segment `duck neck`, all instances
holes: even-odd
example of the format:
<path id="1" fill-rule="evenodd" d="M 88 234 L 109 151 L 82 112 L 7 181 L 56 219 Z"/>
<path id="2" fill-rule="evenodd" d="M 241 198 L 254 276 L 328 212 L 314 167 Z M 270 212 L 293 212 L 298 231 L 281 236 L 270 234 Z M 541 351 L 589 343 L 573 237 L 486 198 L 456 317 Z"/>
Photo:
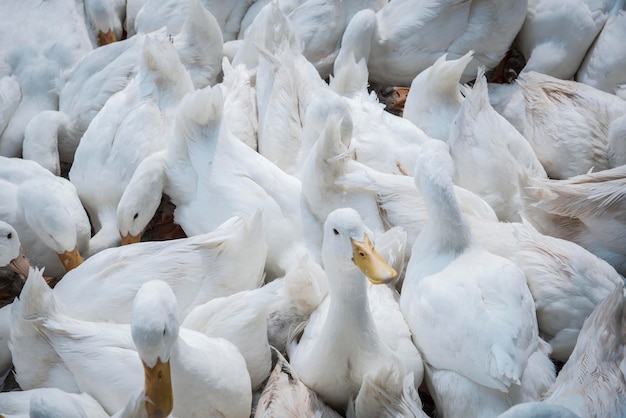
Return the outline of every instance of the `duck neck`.
<path id="1" fill-rule="evenodd" d="M 111 211 L 110 209 L 105 211 L 99 211 L 98 216 L 101 227 L 99 231 L 90 239 L 88 255 L 91 256 L 105 249 L 121 245 L 121 240 L 117 224 L 117 216 L 115 210 Z"/>
<path id="2" fill-rule="evenodd" d="M 471 239 L 470 228 L 462 213 L 454 192 L 454 186 L 450 178 L 442 176 L 421 176 L 420 180 L 421 190 L 429 215 L 429 221 L 425 228 L 428 233 L 423 235 L 429 238 L 428 247 L 438 252 L 449 252 L 458 254 L 470 245 Z"/>
<path id="3" fill-rule="evenodd" d="M 334 333 L 333 338 L 341 339 L 358 337 L 360 340 L 363 336 L 376 335 L 373 331 L 375 326 L 370 309 L 368 300 L 366 279 L 362 275 L 356 267 L 350 271 L 342 272 L 343 276 L 341 280 L 333 280 L 332 284 L 329 283 L 330 297 L 329 310 L 327 320 L 328 328 Z M 352 332 L 345 332 L 347 328 Z"/>

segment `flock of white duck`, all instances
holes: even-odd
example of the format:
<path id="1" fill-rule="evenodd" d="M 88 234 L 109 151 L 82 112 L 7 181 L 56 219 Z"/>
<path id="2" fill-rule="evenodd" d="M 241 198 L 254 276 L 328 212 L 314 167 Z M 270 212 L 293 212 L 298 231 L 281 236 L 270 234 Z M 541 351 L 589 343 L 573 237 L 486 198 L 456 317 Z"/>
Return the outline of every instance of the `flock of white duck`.
<path id="1" fill-rule="evenodd" d="M 0 2 L 0 263 L 19 273 L 26 282 L 19 297 L 0 310 L 0 376 L 12 373 L 22 390 L 0 393 L 1 417 L 279 417 L 289 416 L 424 417 L 419 392 L 429 392 L 441 417 L 626 417 L 626 158 L 626 105 L 622 83 L 626 83 L 626 2 L 622 0 L 236 0 L 27 0 Z M 189 238 L 138 243 L 165 195 L 175 204 L 174 219 Z M 483 71 L 495 68 L 513 44 L 523 53 L 527 64 L 513 84 L 488 84 Z M 368 89 L 368 84 L 410 87 L 402 117 L 391 115 Z M 553 360 L 565 363 L 558 375 Z M 46 282 L 63 277 L 53 289 Z"/>

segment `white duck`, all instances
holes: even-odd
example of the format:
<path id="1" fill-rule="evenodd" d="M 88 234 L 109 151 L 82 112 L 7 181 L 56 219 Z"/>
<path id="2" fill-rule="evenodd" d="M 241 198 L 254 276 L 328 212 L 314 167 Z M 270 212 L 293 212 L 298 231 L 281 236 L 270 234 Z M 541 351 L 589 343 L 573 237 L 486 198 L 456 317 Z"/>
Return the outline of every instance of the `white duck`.
<path id="1" fill-rule="evenodd" d="M 580 66 L 590 46 L 602 29 L 608 17 L 608 12 L 616 0 L 597 1 L 593 0 L 576 0 L 572 1 L 554 0 L 528 0 L 528 8 L 524 22 L 515 41 L 517 46 L 527 60 L 523 72 L 535 71 L 565 80 L 572 78 Z"/>
<path id="2" fill-rule="evenodd" d="M 26 256 L 32 264 L 46 268 L 49 275 L 61 277 L 68 271 L 82 263 L 81 253 L 85 256 L 88 252 L 91 229 L 87 215 L 78 197 L 77 190 L 68 180 L 54 175 L 35 162 L 16 158 L 0 157 L 0 196 L 0 218 L 13 226 L 18 234 Z"/>
<path id="3" fill-rule="evenodd" d="M 624 284 L 620 282 L 594 310 L 590 316 L 586 319 L 571 357 L 561 370 L 554 384 L 546 395 L 544 401 L 518 405 L 498 418 L 563 418 L 624 416 L 626 412 L 626 397 L 623 391 L 626 378 L 623 368 L 623 361 L 625 354 L 624 338 L 626 330 L 626 317 Z"/>
<path id="4" fill-rule="evenodd" d="M 322 245 L 323 225 L 330 213 L 334 210 L 341 207 L 350 207 L 358 211 L 372 239 L 383 233 L 385 229 L 380 217 L 375 195 L 368 191 L 352 190 L 344 186 L 338 185 L 334 182 L 349 169 L 348 160 L 351 160 L 354 150 L 351 146 L 352 132 L 352 121 L 346 105 L 340 101 L 337 103 L 331 102 L 327 105 L 334 110 L 323 123 L 322 131 L 319 137 L 309 152 L 301 171 L 302 189 L 302 202 L 301 209 L 305 219 L 313 218 L 317 222 L 307 222 L 307 239 L 314 250 L 314 254 L 318 254 Z"/>
<path id="5" fill-rule="evenodd" d="M 14 228 L 5 222 L 0 221 L 0 267 L 6 267 L 18 274 L 19 274 L 24 281 L 28 275 L 30 265 L 24 254 L 18 235 Z M 11 354 L 8 348 L 8 340 L 10 333 L 10 304 L 0 308 L 0 384 L 1 386 L 10 371 L 11 367 Z"/>
<path id="6" fill-rule="evenodd" d="M 439 411 L 446 417 L 467 416 L 495 416 L 516 403 L 529 400 L 538 400 L 554 381 L 554 367 L 548 357 L 549 347 L 539 339 L 534 303 L 522 271 L 507 259 L 492 254 L 483 249 L 476 241 L 454 195 L 452 179 L 454 166 L 446 145 L 440 141 L 434 140 L 423 146 L 417 165 L 415 179 L 428 208 L 429 220 L 414 243 L 400 297 L 400 306 L 413 334 L 413 340 L 424 357 L 427 384 Z M 450 331 L 444 334 L 440 332 L 443 326 Z"/>
<path id="7" fill-rule="evenodd" d="M 132 298 L 142 284 L 149 279 L 159 279 L 165 281 L 173 290 L 177 297 L 180 317 L 184 318 L 193 308 L 215 298 L 258 287 L 262 282 L 266 253 L 266 245 L 263 237 L 260 212 L 251 217 L 243 215 L 228 219 L 211 232 L 177 240 L 146 242 L 110 249 L 90 258 L 70 275 L 66 275 L 55 287 L 55 296 L 67 306 L 69 312 L 73 317 L 93 321 L 128 323 Z M 233 262 L 239 257 L 245 257 L 246 264 Z"/>
<path id="8" fill-rule="evenodd" d="M 626 352 L 624 341 L 626 333 L 626 313 L 624 284 L 620 283 L 594 310 L 585 322 L 580 332 L 575 349 L 543 401 L 564 406 L 582 417 L 624 416 L 626 412 L 626 396 L 622 390 L 626 381 L 623 363 Z"/>
<path id="9" fill-rule="evenodd" d="M 539 329 L 552 348 L 550 356 L 563 362 L 567 361 L 573 349 L 584 321 L 592 311 L 612 290 L 616 285 L 623 282 L 623 278 L 606 262 L 575 243 L 539 233 L 528 223 L 515 223 L 493 222 L 470 218 L 472 232 L 479 243 L 492 253 L 509 259 L 522 269 L 526 277 L 526 281 L 534 298 Z"/>
<path id="10" fill-rule="evenodd" d="M 364 224 L 355 209 L 343 208 L 332 212 L 325 222 L 322 258 L 328 278 L 329 294 L 325 301 L 311 316 L 304 328 L 300 338 L 291 342 L 287 349 L 292 366 L 304 383 L 315 391 L 324 401 L 337 410 L 345 410 L 350 398 L 354 398 L 358 392 L 364 375 L 376 372 L 381 366 L 397 368 L 402 371 L 410 360 L 404 356 L 400 359 L 387 344 L 377 328 L 370 306 L 366 301 L 368 292 L 364 275 L 374 284 L 380 285 L 392 281 L 397 273 L 378 255 L 366 234 Z M 413 365 L 417 381 L 421 382 L 423 365 L 416 350 L 413 355 L 417 361 Z"/>
<path id="11" fill-rule="evenodd" d="M 40 272 L 32 271 L 19 301 L 14 302 L 13 310 L 24 323 L 37 329 L 43 339 L 37 347 L 47 346 L 47 355 L 55 354 L 58 363 L 46 366 L 62 367 L 66 370 L 65 378 L 73 381 L 78 389 L 91 395 L 111 414 L 125 407 L 130 395 L 142 387 L 142 381 L 160 381 L 163 385 L 147 387 L 146 395 L 152 402 L 145 404 L 150 415 L 165 416 L 171 411 L 176 416 L 217 416 L 248 417 L 251 409 L 251 386 L 244 359 L 234 345 L 222 339 L 208 337 L 196 332 L 180 328 L 175 296 L 166 283 L 156 280 L 145 283 L 134 298 L 131 325 L 94 323 L 76 320 L 62 313 L 63 307 L 54 300 L 53 291 L 43 281 Z M 27 346 L 12 346 L 14 358 L 27 357 L 31 364 L 42 360 L 40 353 L 30 351 Z M 48 385 L 55 386 L 62 377 L 58 375 L 49 377 Z M 21 380 L 21 372 L 17 370 L 17 380 Z M 138 357 L 142 359 L 143 367 L 139 365 Z M 171 383 L 171 389 L 166 388 L 167 383 Z"/>
<path id="12" fill-rule="evenodd" d="M 519 189 L 519 176 L 546 177 L 546 173 L 529 143 L 511 124 L 494 110 L 489 103 L 487 84 L 483 69 L 479 69 L 477 78 L 472 89 L 465 92 L 465 98 L 450 128 L 449 137 L 445 139 L 450 148 L 450 154 L 454 161 L 455 170 L 454 181 L 457 185 L 475 193 L 489 203 L 502 221 L 521 221 L 520 213 L 522 209 L 522 204 Z"/>
<path id="13" fill-rule="evenodd" d="M 608 14 L 608 18 L 601 31 L 587 52 L 576 74 L 576 80 L 613 94 L 619 85 L 626 83 L 626 74 L 623 70 L 626 59 L 626 55 L 618 42 L 626 36 L 626 3 L 622 0 L 615 1 L 612 8 Z"/>
<path id="14" fill-rule="evenodd" d="M 496 2 L 487 0 L 471 1 L 446 0 L 428 3 L 411 0 L 402 0 L 388 3 L 376 13 L 370 10 L 361 10 L 348 25 L 345 32 L 356 31 L 357 35 L 349 35 L 359 44 L 370 44 L 371 48 L 349 46 L 355 50 L 369 52 L 369 56 L 356 56 L 357 61 L 363 58 L 367 59 L 371 81 L 391 86 L 408 86 L 415 76 L 432 64 L 442 55 L 447 52 L 454 58 L 460 57 L 473 49 L 475 60 L 464 75 L 463 82 L 473 79 L 479 64 L 489 68 L 495 67 L 505 54 L 522 24 L 527 1 Z M 344 33 L 344 40 L 349 36 Z"/>
<path id="15" fill-rule="evenodd" d="M 59 83 L 59 99 L 58 110 L 45 110 L 34 116 L 26 128 L 24 135 L 23 150 L 23 158 L 36 161 L 56 175 L 61 175 L 60 162 L 72 163 L 80 139 L 93 119 L 112 94 L 123 89 L 137 73 L 139 53 L 146 35 L 135 37 L 95 49 L 87 54 L 65 73 Z"/>
<path id="16" fill-rule="evenodd" d="M 177 52 L 168 40 L 150 37 L 144 41 L 138 75 L 125 89 L 112 96 L 91 123 L 83 136 L 77 149 L 69 177 L 77 189 L 81 200 L 90 214 L 96 233 L 90 241 L 90 255 L 120 243 L 117 225 L 117 206 L 124 190 L 138 164 L 149 155 L 165 148 L 170 120 L 181 97 L 194 89 L 189 74 L 178 58 Z"/>
<path id="17" fill-rule="evenodd" d="M 35 116 L 26 128 L 23 147 L 23 158 L 35 160 L 58 176 L 60 173 L 60 161 L 68 163 L 73 162 L 75 152 L 81 138 L 87 129 L 91 121 L 113 94 L 124 89 L 137 74 L 144 42 L 149 34 L 141 33 L 128 39 L 97 48 L 86 55 L 59 80 L 59 109 L 41 112 Z M 171 40 L 182 62 L 188 70 L 195 87 L 200 88 L 214 83 L 221 70 L 220 66 L 222 49 L 221 34 L 213 17 L 196 2 L 188 9 L 181 32 L 172 37 L 163 29 L 150 33 L 148 36 Z"/>
<path id="18" fill-rule="evenodd" d="M 268 247 L 267 269 L 270 278 L 280 277 L 282 269 L 279 264 L 281 254 L 289 248 L 292 243 L 302 239 L 299 201 L 301 186 L 298 179 L 285 173 L 264 157 L 233 136 L 223 123 L 223 96 L 220 88 L 217 86 L 196 91 L 186 96 L 179 106 L 166 153 L 166 174 L 167 182 L 165 191 L 176 207 L 175 220 L 189 236 L 213 229 L 216 224 L 237 213 L 253 214 L 260 208 L 262 212 L 263 228 Z M 234 189 L 238 190 L 237 194 L 231 193 Z"/>
<path id="19" fill-rule="evenodd" d="M 543 233 L 575 242 L 608 262 L 622 275 L 626 274 L 626 235 L 624 231 L 626 220 L 624 216 L 624 196 L 623 191 L 626 184 L 626 164 L 618 167 L 593 173 L 576 176 L 566 180 L 536 179 L 528 179 L 527 186 L 523 189 L 524 207 L 524 215 L 537 229 Z"/>
<path id="20" fill-rule="evenodd" d="M 412 80 L 410 89 L 404 106 L 403 117 L 411 122 L 421 129 L 428 135 L 433 138 L 447 141 L 453 121 L 463 102 L 464 98 L 461 92 L 459 81 L 468 64 L 472 61 L 474 52 L 470 51 L 458 59 L 447 60 L 447 54 L 442 55 L 430 66 L 422 71 Z"/>
<path id="21" fill-rule="evenodd" d="M 1 116 L 3 122 L 0 126 L 0 155 L 12 157 L 21 156 L 24 132 L 31 119 L 41 111 L 57 109 L 59 96 L 55 91 L 56 80 L 61 73 L 69 69 L 83 56 L 93 49 L 82 14 L 78 9 L 83 6 L 72 0 L 57 0 L 42 2 L 35 0 L 16 2 L 3 2 L 0 6 L 1 23 L 0 28 L 0 86 L 0 101 L 9 105 L 7 110 L 12 110 Z M 41 22 L 63 22 L 62 25 L 42 25 Z M 0 105 L 3 111 L 8 106 Z"/>
<path id="22" fill-rule="evenodd" d="M 626 123 L 617 123 L 626 111 L 626 102 L 615 95 L 604 92 L 582 83 L 558 79 L 535 72 L 521 73 L 518 81 L 526 105 L 524 135 L 532 146 L 539 160 L 550 178 L 562 179 L 586 173 L 590 170 L 599 171 L 626 163 L 626 141 L 622 140 L 626 129 Z"/>
<path id="23" fill-rule="evenodd" d="M 3 221 L 0 221 L 0 267 L 7 267 L 19 275 L 25 280 L 28 275 L 28 271 L 30 264 L 25 256 L 24 251 L 16 231 L 11 225 Z"/>

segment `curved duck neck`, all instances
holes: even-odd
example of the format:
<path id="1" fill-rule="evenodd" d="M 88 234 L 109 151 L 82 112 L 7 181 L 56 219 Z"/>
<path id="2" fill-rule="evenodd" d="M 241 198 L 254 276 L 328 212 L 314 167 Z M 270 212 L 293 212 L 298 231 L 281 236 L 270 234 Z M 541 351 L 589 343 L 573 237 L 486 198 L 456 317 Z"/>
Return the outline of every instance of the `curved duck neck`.
<path id="1" fill-rule="evenodd" d="M 454 185 L 451 178 L 443 175 L 424 175 L 420 177 L 421 191 L 428 210 L 429 220 L 425 228 L 426 232 L 433 231 L 434 235 L 428 234 L 434 242 L 429 242 L 437 252 L 452 252 L 457 254 L 461 252 L 470 245 L 471 239 L 470 229 L 468 224 L 462 213 L 454 191 Z"/>

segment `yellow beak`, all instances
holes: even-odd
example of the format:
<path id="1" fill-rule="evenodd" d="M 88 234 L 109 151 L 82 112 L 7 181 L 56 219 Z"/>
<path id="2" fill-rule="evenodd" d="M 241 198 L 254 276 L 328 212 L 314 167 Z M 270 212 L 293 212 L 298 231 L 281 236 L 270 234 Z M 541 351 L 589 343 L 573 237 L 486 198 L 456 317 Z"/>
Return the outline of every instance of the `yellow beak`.
<path id="1" fill-rule="evenodd" d="M 132 235 L 129 233 L 126 235 L 121 235 L 120 233 L 121 241 L 121 245 L 125 245 L 132 244 L 140 242 L 141 237 L 141 233 L 137 235 Z"/>
<path id="2" fill-rule="evenodd" d="M 64 253 L 58 254 L 58 256 L 62 263 L 66 271 L 69 271 L 73 269 L 82 264 L 83 260 L 76 247 L 71 251 L 65 251 Z"/>
<path id="3" fill-rule="evenodd" d="M 8 265 L 9 268 L 20 275 L 24 281 L 28 276 L 30 266 L 29 262 L 25 256 L 23 249 L 20 246 L 20 252 L 19 256 L 11 261 Z"/>
<path id="4" fill-rule="evenodd" d="M 100 46 L 106 45 L 110 43 L 116 42 L 117 39 L 116 39 L 115 35 L 112 30 L 109 30 L 109 31 L 105 33 L 101 31 L 98 33 L 98 37 Z"/>
<path id="5" fill-rule="evenodd" d="M 169 416 L 173 409 L 173 395 L 171 382 L 170 365 L 169 361 L 163 363 L 159 359 L 153 368 L 149 367 L 143 362 L 145 377 L 145 388 L 146 402 L 145 402 L 147 413 L 149 418 L 163 418 Z"/>
<path id="6" fill-rule="evenodd" d="M 373 284 L 384 284 L 392 282 L 397 277 L 397 272 L 390 266 L 386 262 L 375 249 L 368 236 L 365 233 L 363 242 L 358 242 L 351 238 L 351 242 L 353 247 L 353 262 Z"/>

